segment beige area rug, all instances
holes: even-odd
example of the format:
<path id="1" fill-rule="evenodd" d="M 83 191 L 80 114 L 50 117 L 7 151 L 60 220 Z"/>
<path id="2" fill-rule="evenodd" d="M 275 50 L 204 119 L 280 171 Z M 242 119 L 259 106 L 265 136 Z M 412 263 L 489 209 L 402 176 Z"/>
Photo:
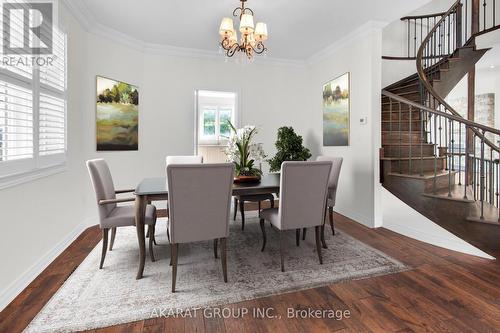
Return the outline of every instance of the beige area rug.
<path id="1" fill-rule="evenodd" d="M 285 272 L 280 272 L 278 233 L 266 222 L 267 242 L 265 251 L 261 253 L 262 237 L 257 215 L 249 213 L 244 232 L 239 221 L 231 222 L 228 250 L 228 283 L 224 283 L 220 259 L 214 259 L 212 241 L 180 245 L 176 294 L 171 292 L 171 269 L 169 265 L 170 251 L 166 238 L 165 221 L 160 220 L 157 229 L 157 240 L 160 245 L 155 247 L 157 261 L 153 263 L 147 258 L 143 279 L 135 280 L 138 263 L 138 254 L 135 228 L 122 228 L 118 230 L 113 252 L 108 252 L 103 270 L 98 270 L 101 248 L 100 242 L 51 299 L 26 329 L 26 332 L 66 332 L 103 327 L 150 318 L 163 311 L 174 312 L 180 309 L 189 309 L 227 304 L 282 293 L 327 285 L 338 281 L 363 278 L 397 272 L 407 269 L 405 265 L 377 250 L 339 231 L 333 237 L 328 226 L 326 236 L 328 249 L 323 250 L 323 265 L 319 265 L 315 246 L 313 230 L 309 230 L 306 241 L 301 241 L 300 247 L 295 246 L 295 231 L 286 232 Z"/>

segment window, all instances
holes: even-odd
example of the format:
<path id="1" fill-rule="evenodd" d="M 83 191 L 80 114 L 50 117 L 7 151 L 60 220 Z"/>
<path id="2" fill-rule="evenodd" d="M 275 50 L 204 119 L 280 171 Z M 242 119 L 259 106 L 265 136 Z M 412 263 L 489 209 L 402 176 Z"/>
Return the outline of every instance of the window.
<path id="1" fill-rule="evenodd" d="M 197 109 L 198 119 L 197 123 L 198 131 L 198 145 L 224 145 L 227 141 L 227 139 L 231 133 L 230 122 L 236 125 L 236 94 L 229 92 L 220 92 L 199 90 L 197 93 Z"/>
<path id="2" fill-rule="evenodd" d="M 50 55 L 52 64 L 38 67 L 27 65 L 10 66 L 0 61 L 0 185 L 15 179 L 19 179 L 28 173 L 35 174 L 54 166 L 60 166 L 65 163 L 67 138 L 66 131 L 66 34 L 54 27 L 53 42 L 53 55 Z M 11 34 L 14 41 L 22 35 L 22 28 L 21 19 L 11 14 Z M 30 62 L 34 56 L 20 54 L 18 58 Z M 3 41 L 0 41 L 1 50 Z"/>

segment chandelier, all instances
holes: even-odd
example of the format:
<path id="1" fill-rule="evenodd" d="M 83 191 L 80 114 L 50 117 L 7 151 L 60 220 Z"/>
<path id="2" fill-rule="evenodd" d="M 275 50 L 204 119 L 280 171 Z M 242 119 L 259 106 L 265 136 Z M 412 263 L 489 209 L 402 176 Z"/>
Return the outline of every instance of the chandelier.
<path id="1" fill-rule="evenodd" d="M 265 23 L 259 22 L 254 27 L 254 13 L 252 9 L 244 7 L 247 0 L 241 0 L 241 7 L 234 8 L 233 15 L 235 17 L 239 16 L 240 20 L 239 30 L 241 34 L 240 42 L 238 42 L 237 33 L 233 26 L 233 19 L 227 17 L 223 18 L 220 25 L 219 32 L 221 39 L 220 45 L 228 57 L 232 57 L 237 52 L 242 52 L 251 61 L 255 53 L 256 54 L 261 54 L 268 50 L 262 43 L 268 39 L 267 26 Z"/>

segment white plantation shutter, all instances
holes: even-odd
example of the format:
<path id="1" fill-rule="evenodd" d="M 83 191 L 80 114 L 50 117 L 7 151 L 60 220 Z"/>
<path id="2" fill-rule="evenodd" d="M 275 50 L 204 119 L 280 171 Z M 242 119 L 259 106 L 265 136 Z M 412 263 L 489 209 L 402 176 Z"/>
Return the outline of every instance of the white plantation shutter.
<path id="1" fill-rule="evenodd" d="M 46 85 L 60 91 L 62 93 L 65 91 L 66 87 L 65 57 L 66 53 L 66 35 L 59 31 L 55 31 L 53 35 L 53 47 L 54 61 L 52 62 L 52 66 L 45 66 L 40 68 L 40 81 L 42 85 Z"/>
<path id="2" fill-rule="evenodd" d="M 33 128 L 32 91 L 25 88 L 4 82 L 0 82 L 0 133 L 1 137 L 0 142 L 0 161 L 9 161 L 33 157 Z"/>
<path id="3" fill-rule="evenodd" d="M 41 93 L 40 96 L 39 132 L 39 154 L 43 156 L 55 154 L 63 154 L 65 150 L 66 135 L 65 131 L 66 127 L 65 120 L 65 100 L 60 98 Z"/>
<path id="4" fill-rule="evenodd" d="M 66 34 L 54 27 L 53 44 L 52 66 L 35 67 L 31 66 L 8 66 L 0 63 L 0 188 L 4 183 L 8 183 L 13 179 L 22 178 L 27 173 L 33 173 L 48 167 L 59 166 L 65 162 L 67 146 L 66 119 L 66 69 L 67 39 Z M 22 46 L 22 17 L 14 14 L 11 17 L 11 42 L 18 46 Z M 31 59 L 34 55 L 19 55 L 19 57 Z M 0 37 L 0 51 L 4 42 Z M 2 33 L 3 25 L 0 23 L 0 33 Z M 4 19 L 3 11 L 0 16 Z M 23 2 L 19 0 L 11 2 Z"/>

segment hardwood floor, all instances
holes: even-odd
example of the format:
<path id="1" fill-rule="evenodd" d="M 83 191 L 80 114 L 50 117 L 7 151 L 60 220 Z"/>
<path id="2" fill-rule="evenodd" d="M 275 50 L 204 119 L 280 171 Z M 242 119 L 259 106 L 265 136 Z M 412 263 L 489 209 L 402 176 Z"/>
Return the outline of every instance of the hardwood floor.
<path id="1" fill-rule="evenodd" d="M 213 316 L 203 316 L 203 310 L 198 311 L 190 317 L 172 317 L 146 320 L 95 330 L 91 332 L 288 332 L 458 332 L 500 332 L 500 266 L 498 262 L 465 255 L 428 245 L 381 228 L 377 229 L 368 229 L 340 215 L 335 214 L 336 226 L 356 238 L 386 253 L 412 267 L 409 271 L 383 276 L 333 284 L 325 287 L 269 297 L 223 306 L 236 314 L 243 309 L 248 309 L 249 313 L 241 318 L 220 318 Z M 96 226 L 88 229 L 72 244 L 0 314 L 0 332 L 21 332 L 98 242 L 102 234 Z M 350 316 L 340 320 L 325 318 L 287 318 L 289 308 L 293 310 L 349 310 Z M 255 318 L 252 314 L 253 309 L 270 308 L 275 308 L 270 314 L 281 318 Z M 206 314 L 213 315 L 216 310 L 210 309 Z"/>

